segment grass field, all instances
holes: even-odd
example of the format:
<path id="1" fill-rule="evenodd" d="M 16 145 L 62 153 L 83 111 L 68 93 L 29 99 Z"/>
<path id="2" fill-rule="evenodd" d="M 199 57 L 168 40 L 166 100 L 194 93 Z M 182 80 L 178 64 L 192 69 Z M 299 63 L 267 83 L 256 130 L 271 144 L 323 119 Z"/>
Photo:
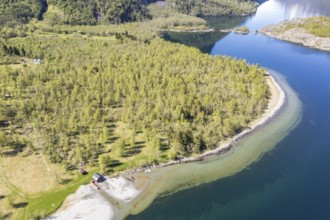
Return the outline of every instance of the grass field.
<path id="1" fill-rule="evenodd" d="M 9 157 L 1 157 L 0 178 L 0 219 L 30 219 L 38 216 L 42 218 L 58 209 L 66 197 L 76 191 L 77 188 L 82 184 L 88 183 L 91 178 L 91 176 L 96 170 L 90 170 L 89 175 L 83 176 L 76 171 L 74 171 L 67 173 L 64 168 L 58 165 L 48 163 L 44 157 L 44 159 L 39 155 L 33 155 L 22 158 L 21 156 Z"/>
<path id="2" fill-rule="evenodd" d="M 12 212 L 8 211 L 12 208 L 11 207 L 7 198 L 8 194 L 9 196 L 11 192 L 2 181 L 0 178 L 0 219 L 6 219 L 6 215 L 9 219 L 10 216 L 12 216 Z"/>

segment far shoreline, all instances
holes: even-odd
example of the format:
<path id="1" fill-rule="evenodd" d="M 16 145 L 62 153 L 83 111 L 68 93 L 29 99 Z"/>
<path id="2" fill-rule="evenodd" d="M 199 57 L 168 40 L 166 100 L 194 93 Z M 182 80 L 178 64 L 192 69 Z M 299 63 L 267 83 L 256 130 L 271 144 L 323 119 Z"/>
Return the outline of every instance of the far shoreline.
<path id="1" fill-rule="evenodd" d="M 299 25 L 304 25 L 305 19 L 293 19 L 295 20 L 284 21 L 274 25 L 269 25 L 257 31 L 264 35 L 281 40 L 293 43 L 320 50 L 330 52 L 330 38 L 314 36 L 313 34 L 309 33 L 303 28 L 299 27 Z"/>

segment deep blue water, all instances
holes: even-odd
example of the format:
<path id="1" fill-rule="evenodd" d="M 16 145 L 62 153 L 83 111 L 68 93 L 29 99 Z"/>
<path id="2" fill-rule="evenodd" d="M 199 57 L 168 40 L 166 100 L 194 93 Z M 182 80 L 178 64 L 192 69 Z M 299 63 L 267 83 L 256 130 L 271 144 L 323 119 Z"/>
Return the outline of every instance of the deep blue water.
<path id="1" fill-rule="evenodd" d="M 330 214 L 330 75 L 330 53 L 324 52 L 277 40 L 251 33 L 246 36 L 231 34 L 222 37 L 213 47 L 210 52 L 213 55 L 225 55 L 245 59 L 250 63 L 257 63 L 264 67 L 272 69 L 284 75 L 291 86 L 297 93 L 303 104 L 302 121 L 293 131 L 272 150 L 264 155 L 258 162 L 254 163 L 236 175 L 176 193 L 166 197 L 159 198 L 147 209 L 137 216 L 131 216 L 127 219 L 159 220 L 176 219 L 200 219 L 211 220 L 215 219 L 234 220 L 277 220 L 281 219 L 300 220 L 330 220 Z M 306 17 L 316 14 L 330 15 L 330 0 L 309 0 L 272 0 L 263 4 L 255 16 L 248 17 L 242 24 L 247 25 L 252 31 L 270 23 L 275 23 L 287 18 Z"/>

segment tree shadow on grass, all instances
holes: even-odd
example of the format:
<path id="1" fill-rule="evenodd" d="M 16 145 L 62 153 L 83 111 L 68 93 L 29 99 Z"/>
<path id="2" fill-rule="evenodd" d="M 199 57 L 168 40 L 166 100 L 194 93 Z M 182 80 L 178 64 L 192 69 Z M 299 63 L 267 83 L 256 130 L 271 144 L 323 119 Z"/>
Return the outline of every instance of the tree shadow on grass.
<path id="1" fill-rule="evenodd" d="M 125 151 L 123 156 L 126 157 L 130 157 L 137 154 L 141 153 L 141 149 L 145 146 L 143 145 L 136 145 L 138 146 L 131 147 Z"/>
<path id="2" fill-rule="evenodd" d="M 160 150 L 163 151 L 169 150 L 170 148 L 169 144 L 161 144 Z"/>
<path id="3" fill-rule="evenodd" d="M 9 149 L 11 150 L 6 150 L 1 152 L 4 157 L 13 157 L 17 155 L 18 153 L 19 152 L 15 149 Z"/>
<path id="4" fill-rule="evenodd" d="M 60 182 L 61 185 L 64 185 L 70 182 L 72 180 L 69 178 L 63 178 L 65 179 L 61 179 Z"/>
<path id="5" fill-rule="evenodd" d="M 21 203 L 16 203 L 12 204 L 12 207 L 16 209 L 21 208 L 23 208 L 27 206 L 29 204 L 26 202 L 19 202 Z"/>
<path id="6" fill-rule="evenodd" d="M 12 215 L 12 213 L 1 214 L 0 212 L 0 220 L 3 220 L 10 219 L 10 218 Z"/>
<path id="7" fill-rule="evenodd" d="M 114 136 L 110 138 L 106 141 L 106 144 L 110 144 L 115 142 L 115 141 L 119 139 L 119 137 L 115 136 Z"/>
<path id="8" fill-rule="evenodd" d="M 123 164 L 124 163 L 119 162 L 121 161 L 116 160 L 112 160 L 110 165 L 108 166 L 112 168 L 117 167 Z"/>
<path id="9" fill-rule="evenodd" d="M 7 121 L 5 121 L 1 120 L 0 123 L 0 127 L 5 128 L 3 127 L 8 127 L 9 126 L 9 122 Z"/>
<path id="10" fill-rule="evenodd" d="M 110 125 L 109 123 L 106 127 L 110 129 L 113 129 L 117 127 L 116 124 L 112 123 Z"/>

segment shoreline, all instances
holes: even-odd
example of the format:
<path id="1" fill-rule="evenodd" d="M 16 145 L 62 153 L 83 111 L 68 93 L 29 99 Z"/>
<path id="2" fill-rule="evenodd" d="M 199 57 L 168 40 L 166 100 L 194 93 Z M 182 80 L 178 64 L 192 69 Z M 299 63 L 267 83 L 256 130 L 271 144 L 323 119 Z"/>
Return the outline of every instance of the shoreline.
<path id="1" fill-rule="evenodd" d="M 83 185 L 73 194 L 68 197 L 58 211 L 46 219 L 67 219 L 70 217 L 85 216 L 81 213 L 86 213 L 86 209 L 90 213 L 96 213 L 95 216 L 103 217 L 102 219 L 124 219 L 129 215 L 138 213 L 150 205 L 154 198 L 159 197 L 159 192 L 155 188 L 162 188 L 162 170 L 167 169 L 173 169 L 174 165 L 193 165 L 202 161 L 206 161 L 210 158 L 217 158 L 221 155 L 228 155 L 228 153 L 234 151 L 236 143 L 270 121 L 278 114 L 284 105 L 287 99 L 286 93 L 276 79 L 268 71 L 265 78 L 271 94 L 265 112 L 258 118 L 252 121 L 249 128 L 244 130 L 240 133 L 220 144 L 216 149 L 205 152 L 199 155 L 175 161 L 171 161 L 160 165 L 149 167 L 153 170 L 154 169 L 157 171 L 149 174 L 144 173 L 144 168 L 121 172 L 120 176 L 108 178 L 104 184 L 101 184 L 101 191 L 90 190 L 90 186 Z M 101 215 L 99 210 L 104 210 L 105 205 L 109 206 L 107 215 Z M 112 183 L 118 184 L 116 187 L 112 187 L 113 193 L 108 193 Z M 169 187 L 161 194 L 166 194 L 170 193 L 172 189 Z M 96 207 L 88 205 L 91 201 L 95 201 Z M 134 195 L 127 195 L 127 191 L 135 191 Z M 151 191 L 153 196 L 148 196 Z M 140 205 L 139 201 L 144 201 Z M 197 183 L 193 184 L 191 185 L 197 185 Z"/>
<path id="2" fill-rule="evenodd" d="M 160 32 L 170 32 L 185 33 L 208 33 L 215 32 L 217 31 L 213 28 L 199 29 L 198 28 L 196 29 L 189 29 L 183 30 L 175 29 L 171 28 L 173 29 L 160 29 Z"/>
<path id="3" fill-rule="evenodd" d="M 171 161 L 157 165 L 150 166 L 151 169 L 157 168 L 161 168 L 183 163 L 189 163 L 193 162 L 202 161 L 212 156 L 221 155 L 226 153 L 232 149 L 236 143 L 259 127 L 262 126 L 270 120 L 280 111 L 286 100 L 286 96 L 284 91 L 273 76 L 269 72 L 265 72 L 267 73 L 267 77 L 266 81 L 271 93 L 271 98 L 269 99 L 267 107 L 265 111 L 259 118 L 255 119 L 250 123 L 250 128 L 244 129 L 241 133 L 237 134 L 233 137 L 219 144 L 219 146 L 213 150 L 209 150 L 198 155 L 193 156 L 180 159 L 180 160 Z M 122 172 L 120 175 L 126 175 L 133 174 L 139 172 L 143 172 L 146 168 L 141 168 Z"/>
<path id="4" fill-rule="evenodd" d="M 296 20 L 284 21 L 274 25 L 270 25 L 263 28 L 258 31 L 260 33 L 267 36 L 277 39 L 293 43 L 320 50 L 330 52 L 330 38 L 324 38 L 315 36 L 312 34 L 308 33 L 305 29 L 299 27 L 287 28 L 291 26 L 303 24 L 303 20 L 301 19 L 294 19 Z"/>
<path id="5" fill-rule="evenodd" d="M 192 158 L 181 163 L 164 165 L 158 168 L 154 168 L 153 172 L 145 176 L 149 178 L 145 183 L 144 189 L 140 191 L 139 195 L 131 201 L 128 208 L 119 210 L 119 219 L 124 219 L 131 215 L 136 215 L 149 207 L 156 198 L 169 195 L 184 189 L 190 188 L 234 175 L 243 170 L 252 163 L 257 161 L 261 158 L 263 154 L 271 150 L 280 141 L 289 134 L 292 129 L 298 125 L 301 119 L 301 103 L 298 97 L 286 81 L 284 77 L 276 72 L 273 72 L 268 78 L 272 86 L 270 88 L 272 95 L 269 100 L 268 107 L 262 116 L 252 122 L 251 128 L 239 134 L 218 148 L 212 151 L 212 154 L 204 155 L 203 160 L 197 159 L 192 162 Z M 228 149 L 223 147 L 228 145 Z M 141 172 L 131 175 L 141 174 Z"/>

